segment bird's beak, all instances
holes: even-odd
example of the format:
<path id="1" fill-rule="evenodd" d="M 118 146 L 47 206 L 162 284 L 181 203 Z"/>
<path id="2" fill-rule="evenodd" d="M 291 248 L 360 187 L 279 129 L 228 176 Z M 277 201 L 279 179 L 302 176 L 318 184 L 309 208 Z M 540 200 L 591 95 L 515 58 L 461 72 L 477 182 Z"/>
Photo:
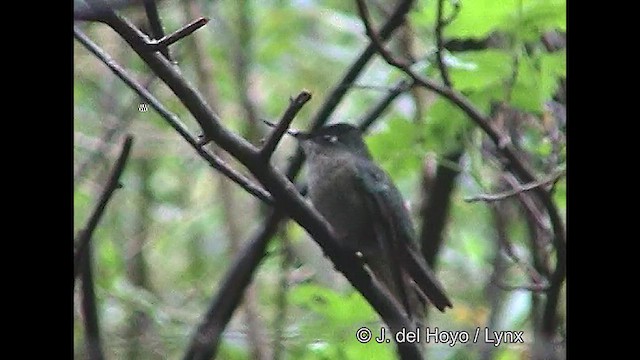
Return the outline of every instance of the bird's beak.
<path id="1" fill-rule="evenodd" d="M 287 134 L 288 134 L 299 140 L 305 140 L 310 138 L 312 134 L 304 132 L 297 129 L 290 128 L 288 129 L 287 130 Z M 264 119 L 261 120 L 266 124 L 271 127 L 276 127 L 276 124 L 273 123 Z"/>

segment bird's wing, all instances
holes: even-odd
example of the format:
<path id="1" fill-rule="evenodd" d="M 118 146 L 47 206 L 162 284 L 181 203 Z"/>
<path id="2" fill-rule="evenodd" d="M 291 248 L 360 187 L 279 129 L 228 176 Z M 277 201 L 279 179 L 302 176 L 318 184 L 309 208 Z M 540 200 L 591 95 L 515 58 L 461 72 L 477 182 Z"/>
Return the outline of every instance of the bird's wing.
<path id="1" fill-rule="evenodd" d="M 410 288 L 402 276 L 403 268 L 408 272 L 421 290 L 427 297 L 433 305 L 441 311 L 452 306 L 441 285 L 433 273 L 417 250 L 415 234 L 408 210 L 399 191 L 385 172 L 372 162 L 367 160 L 357 162 L 358 183 L 362 188 L 362 192 L 368 196 L 370 209 L 374 220 L 374 224 L 377 228 L 376 234 L 386 234 L 376 237 L 383 251 L 388 253 L 393 278 L 397 283 L 403 303 L 406 307 L 406 291 Z"/>
<path id="2" fill-rule="evenodd" d="M 373 233 L 379 246 L 382 256 L 386 258 L 384 262 L 389 268 L 391 279 L 395 284 L 394 288 L 397 289 L 397 293 L 390 288 L 389 290 L 397 295 L 409 316 L 412 314 L 411 308 L 407 294 L 410 285 L 406 276 L 403 276 L 401 246 L 401 241 L 399 238 L 399 233 L 395 226 L 399 225 L 394 221 L 390 220 L 392 215 L 388 211 L 393 208 L 384 200 L 388 197 L 389 187 L 390 183 L 383 172 L 372 163 L 363 161 L 357 164 L 358 168 L 356 172 L 358 180 L 357 184 L 359 187 L 358 192 L 366 196 L 366 202 L 374 229 Z M 385 283 L 389 288 L 392 285 Z"/>

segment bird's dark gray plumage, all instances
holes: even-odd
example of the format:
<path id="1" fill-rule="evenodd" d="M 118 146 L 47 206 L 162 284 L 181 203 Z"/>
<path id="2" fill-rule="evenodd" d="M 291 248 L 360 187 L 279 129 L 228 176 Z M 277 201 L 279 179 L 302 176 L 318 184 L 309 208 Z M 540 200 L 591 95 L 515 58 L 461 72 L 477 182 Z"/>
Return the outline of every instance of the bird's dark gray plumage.
<path id="1" fill-rule="evenodd" d="M 341 123 L 324 127 L 312 133 L 295 133 L 308 159 L 308 176 L 309 196 L 313 204 L 332 226 L 342 247 L 347 251 L 360 252 L 369 268 L 389 289 L 413 317 L 420 317 L 424 310 L 425 295 L 441 312 L 452 305 L 439 282 L 420 254 L 410 216 L 400 193 L 388 175 L 374 162 L 358 129 L 348 124 Z"/>

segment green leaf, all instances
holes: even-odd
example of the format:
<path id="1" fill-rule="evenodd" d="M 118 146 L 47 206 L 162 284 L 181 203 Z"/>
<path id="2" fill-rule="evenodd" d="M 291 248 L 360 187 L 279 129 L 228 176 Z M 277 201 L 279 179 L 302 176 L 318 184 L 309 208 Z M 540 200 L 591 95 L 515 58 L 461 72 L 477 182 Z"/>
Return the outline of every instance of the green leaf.
<path id="1" fill-rule="evenodd" d="M 491 49 L 487 50 L 464 53 L 455 57 L 449 67 L 449 72 L 453 83 L 456 89 L 460 91 L 467 91 L 482 90 L 488 87 L 503 84 L 505 80 L 511 76 L 512 68 L 512 55 L 507 52 L 500 50 Z"/>
<path id="2" fill-rule="evenodd" d="M 557 29 L 562 31 L 566 30 L 566 4 L 564 0 L 531 0 L 524 2 L 521 10 L 517 10 L 508 16 L 503 30 L 507 32 L 515 35 L 522 41 L 534 41 L 538 40 L 541 34 L 548 30 Z"/>
<path id="3" fill-rule="evenodd" d="M 552 29 L 566 30 L 566 2 L 562 0 L 460 0 L 460 10 L 458 16 L 444 29 L 444 37 L 449 38 L 474 38 L 479 39 L 484 38 L 494 31 L 506 32 L 526 41 L 537 39 L 543 32 Z M 436 1 L 422 2 L 422 6 L 409 15 L 413 24 L 423 27 L 433 28 L 436 20 Z M 444 15 L 446 19 L 452 12 L 451 1 L 445 1 Z"/>
<path id="4" fill-rule="evenodd" d="M 513 90 L 511 99 L 512 105 L 523 110 L 539 114 L 542 113 L 544 103 L 552 97 L 558 83 L 558 79 L 566 74 L 566 51 L 547 54 L 542 54 L 536 59 L 524 56 L 519 62 L 517 78 Z"/>
<path id="5" fill-rule="evenodd" d="M 418 143 L 419 135 L 415 124 L 402 117 L 397 117 L 386 122 L 384 129 L 367 137 L 366 141 L 374 159 L 394 178 L 401 178 L 408 174 L 417 173 L 421 163 L 421 157 L 423 153 L 422 146 Z"/>
<path id="6" fill-rule="evenodd" d="M 546 53 L 542 55 L 540 60 L 542 77 L 541 82 L 541 87 L 543 91 L 549 94 L 553 93 L 557 87 L 558 79 L 566 76 L 566 50 L 550 53 Z"/>
<path id="7" fill-rule="evenodd" d="M 554 189 L 553 197 L 561 213 L 561 217 L 566 217 L 566 178 L 561 178 L 557 183 Z"/>
<path id="8" fill-rule="evenodd" d="M 361 295 L 355 291 L 348 294 L 342 294 L 328 288 L 311 284 L 305 284 L 296 287 L 291 293 L 291 298 L 292 302 L 308 309 L 318 314 L 320 314 L 334 324 L 342 324 L 363 323 L 375 319 L 375 312 Z"/>
<path id="9" fill-rule="evenodd" d="M 515 12 L 519 1 L 517 0 L 502 0 L 498 1 L 492 0 L 462 0 L 460 3 L 461 9 L 458 15 L 455 19 L 445 30 L 444 34 L 446 37 L 467 38 L 482 38 L 486 36 L 495 29 L 506 23 L 510 19 L 510 15 Z M 433 10 L 435 13 L 435 4 Z"/>
<path id="10" fill-rule="evenodd" d="M 431 107 L 427 115 L 426 137 L 425 144 L 426 149 L 442 154 L 451 150 L 460 142 L 459 137 L 461 133 L 468 121 L 465 114 L 456 106 L 444 99 L 438 99 Z"/>

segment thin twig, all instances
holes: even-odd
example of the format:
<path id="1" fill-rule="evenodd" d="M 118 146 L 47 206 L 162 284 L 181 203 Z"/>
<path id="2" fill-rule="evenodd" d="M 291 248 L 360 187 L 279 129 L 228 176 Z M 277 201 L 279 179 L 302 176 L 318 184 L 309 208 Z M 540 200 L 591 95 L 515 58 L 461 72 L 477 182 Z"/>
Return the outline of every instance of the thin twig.
<path id="1" fill-rule="evenodd" d="M 269 136 L 260 151 L 260 155 L 266 160 L 270 159 L 278 144 L 286 132 L 299 110 L 310 100 L 312 95 L 308 91 L 304 90 L 299 93 L 295 99 L 291 99 L 289 106 L 283 115 L 281 119 Z"/>
<path id="2" fill-rule="evenodd" d="M 511 190 L 495 194 L 482 194 L 471 197 L 463 199 L 467 202 L 477 202 L 482 201 L 487 202 L 491 202 L 503 200 L 519 194 L 525 192 L 541 187 L 556 183 L 565 173 L 564 169 L 549 177 L 538 181 L 515 187 Z"/>
<path id="3" fill-rule="evenodd" d="M 93 276 L 93 270 L 92 247 L 90 243 L 83 250 L 83 255 L 84 261 L 79 265 L 82 267 L 81 274 L 81 294 L 82 292 L 81 305 L 82 315 L 85 331 L 85 341 L 87 353 L 87 359 L 92 360 L 103 360 L 105 357 L 102 348 L 102 343 L 101 339 L 98 313 L 95 294 Z"/>
<path id="4" fill-rule="evenodd" d="M 77 28 L 74 27 L 74 36 L 92 53 L 107 66 L 122 80 L 142 98 L 151 105 L 169 125 L 181 135 L 198 153 L 202 157 L 215 169 L 219 171 L 240 186 L 245 190 L 267 204 L 273 204 L 272 196 L 262 188 L 231 167 L 222 160 L 200 145 L 202 141 L 195 138 L 191 135 L 186 127 L 175 114 L 170 112 L 147 90 L 134 79 L 113 59 L 97 45 L 91 41 L 88 37 Z"/>
<path id="5" fill-rule="evenodd" d="M 550 286 L 547 284 L 541 283 L 543 284 L 536 284 L 538 283 L 530 284 L 515 285 L 500 283 L 496 283 L 497 287 L 503 290 L 509 291 L 518 290 L 525 290 L 535 292 L 545 292 L 549 290 Z"/>
<path id="6" fill-rule="evenodd" d="M 84 259 L 86 255 L 88 247 L 94 231 L 98 224 L 103 214 L 107 204 L 115 191 L 120 185 L 119 180 L 127 161 L 133 141 L 133 136 L 127 136 L 123 144 L 122 149 L 100 196 L 96 206 L 92 212 L 86 224 L 77 236 L 76 245 L 76 251 L 74 255 L 74 284 Z"/>
<path id="7" fill-rule="evenodd" d="M 163 28 L 155 0 L 144 0 L 144 6 L 147 17 L 148 18 L 152 36 L 153 39 L 161 39 L 165 37 L 164 29 Z M 171 58 L 168 47 L 163 46 L 156 48 L 164 55 L 167 60 L 172 61 Z"/>
<path id="8" fill-rule="evenodd" d="M 367 112 L 359 122 L 359 129 L 363 132 L 376 120 L 377 120 L 388 107 L 399 95 L 408 90 L 412 87 L 413 83 L 409 81 L 405 80 L 400 80 L 397 84 L 388 90 L 388 94 L 383 98 L 372 108 Z"/>
<path id="9" fill-rule="evenodd" d="M 407 68 L 411 65 L 403 61 L 394 57 L 390 52 L 388 52 L 382 43 L 382 40 L 379 36 L 377 32 L 373 28 L 370 19 L 367 7 L 364 0 L 356 0 L 359 14 L 364 24 L 366 33 L 370 39 L 376 50 L 388 63 L 401 68 Z"/>
<path id="10" fill-rule="evenodd" d="M 502 250 L 504 250 L 509 259 L 515 263 L 522 271 L 526 273 L 533 282 L 537 284 L 544 283 L 546 282 L 546 279 L 534 268 L 526 262 L 519 257 L 515 252 L 512 244 L 507 237 L 502 238 L 501 246 Z"/>
<path id="11" fill-rule="evenodd" d="M 393 92 L 396 88 L 384 85 L 379 85 L 357 84 L 347 84 L 349 85 L 345 85 L 345 87 L 353 89 L 372 90 L 382 92 Z"/>
<path id="12" fill-rule="evenodd" d="M 543 212 L 539 209 L 539 205 L 534 201 L 535 199 L 529 196 L 526 196 L 526 193 L 518 193 L 517 196 L 523 206 L 524 209 L 528 211 L 532 219 L 536 223 L 540 230 L 550 235 L 552 230 L 547 222 L 546 217 Z M 509 173 L 504 173 L 503 177 L 509 184 L 513 188 L 517 188 L 521 185 L 517 178 L 513 175 Z"/>
<path id="13" fill-rule="evenodd" d="M 191 34 L 208 23 L 209 19 L 202 17 L 186 25 L 169 35 L 165 36 L 158 40 L 149 41 L 149 46 L 155 51 L 161 51 L 169 46 L 174 43 Z"/>
<path id="14" fill-rule="evenodd" d="M 444 52 L 444 43 L 443 32 L 444 28 L 448 24 L 444 18 L 443 12 L 444 2 L 446 0 L 438 0 L 437 5 L 437 17 L 435 29 L 436 45 L 437 50 L 436 53 L 436 62 L 440 71 L 443 82 L 446 86 L 451 87 L 452 83 L 449 74 L 448 69 L 444 61 L 443 50 Z M 459 10 L 459 5 L 455 8 Z"/>

